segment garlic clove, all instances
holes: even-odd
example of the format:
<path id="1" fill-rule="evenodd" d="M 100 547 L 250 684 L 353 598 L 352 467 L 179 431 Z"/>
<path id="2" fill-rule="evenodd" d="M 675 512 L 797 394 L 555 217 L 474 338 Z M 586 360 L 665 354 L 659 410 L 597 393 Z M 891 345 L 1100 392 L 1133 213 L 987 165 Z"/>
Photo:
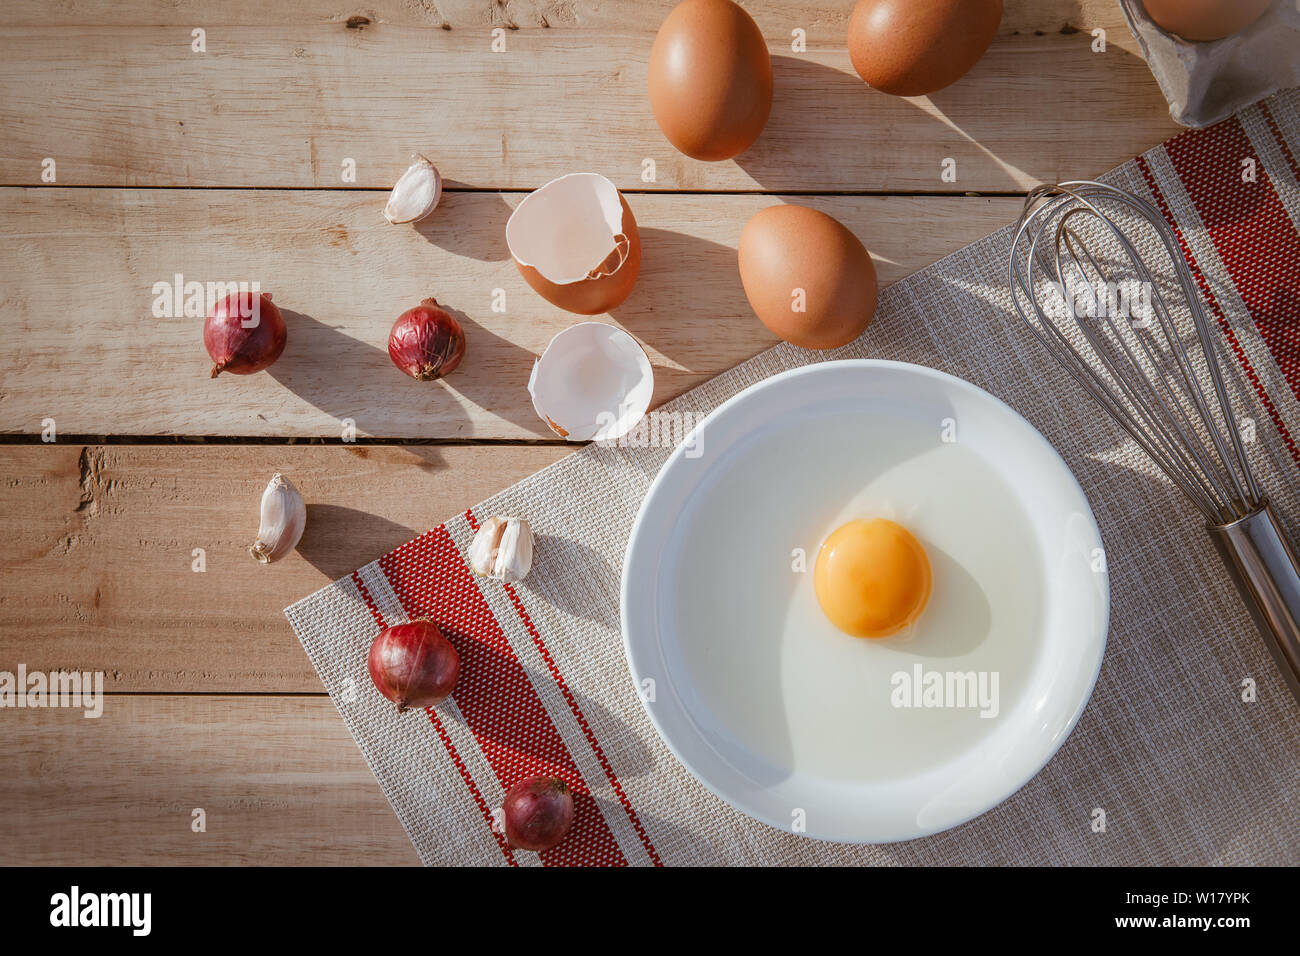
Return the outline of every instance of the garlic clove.
<path id="1" fill-rule="evenodd" d="M 512 517 L 507 519 L 498 549 L 493 576 L 503 581 L 511 583 L 521 581 L 530 572 L 533 555 L 533 538 L 529 526 L 521 519 Z"/>
<path id="2" fill-rule="evenodd" d="M 297 545 L 305 529 L 306 509 L 301 495 L 292 483 L 282 474 L 277 473 L 273 476 L 263 493 L 260 505 L 260 520 L 257 538 L 249 549 L 250 553 L 259 563 L 267 564 L 280 559 L 292 551 Z"/>
<path id="3" fill-rule="evenodd" d="M 434 211 L 440 199 L 442 187 L 441 178 L 437 170 L 427 158 L 419 154 L 412 154 L 412 164 L 399 179 L 393 189 L 384 210 L 385 217 L 391 224 L 401 224 L 414 222 L 424 218 Z"/>
<path id="4" fill-rule="evenodd" d="M 531 570 L 534 540 L 528 523 L 523 518 L 494 516 L 481 523 L 469 549 L 469 562 L 474 573 L 510 583 L 521 581 Z"/>
<path id="5" fill-rule="evenodd" d="M 505 519 L 494 516 L 483 522 L 476 533 L 469 551 L 469 561 L 473 572 L 480 576 L 491 576 L 495 569 L 496 554 L 505 526 Z"/>

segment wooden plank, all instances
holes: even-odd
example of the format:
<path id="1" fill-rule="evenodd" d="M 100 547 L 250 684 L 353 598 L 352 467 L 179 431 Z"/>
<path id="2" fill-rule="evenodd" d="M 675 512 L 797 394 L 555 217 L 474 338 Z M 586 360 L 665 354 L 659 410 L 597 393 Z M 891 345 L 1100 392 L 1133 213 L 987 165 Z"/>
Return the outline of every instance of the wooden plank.
<path id="1" fill-rule="evenodd" d="M 334 6 L 283 27 L 297 5 L 241 4 L 234 26 L 203 19 L 214 4 L 163 13 L 148 3 L 135 15 L 98 3 L 84 17 L 78 4 L 63 19 L 7 27 L 0 37 L 0 183 L 42 185 L 43 161 L 53 159 L 59 185 L 389 188 L 414 148 L 429 154 L 453 188 L 531 189 L 566 171 L 599 170 L 627 189 L 682 190 L 953 192 L 1019 190 L 1038 180 L 1095 175 L 1168 138 L 1176 129 L 1150 72 L 1134 51 L 1116 4 L 1089 3 L 1072 15 L 1069 4 L 1016 2 L 987 56 L 965 80 L 928 98 L 899 99 L 869 90 L 851 70 L 844 39 L 845 1 L 823 15 L 810 3 L 787 9 L 773 0 L 756 10 L 774 56 L 777 93 L 769 126 L 757 144 L 734 162 L 700 163 L 679 155 L 662 137 L 649 110 L 646 74 L 652 37 L 666 3 L 624 18 L 637 4 L 613 4 L 589 22 L 578 14 L 562 28 L 506 30 L 505 52 L 492 52 L 492 24 L 541 22 L 525 5 L 480 5 L 465 28 L 441 29 L 421 13 L 349 27 L 357 14 Z M 791 50 L 794 29 L 811 29 L 805 53 Z M 1092 52 L 1094 26 L 1108 30 L 1107 52 Z M 191 50 L 191 29 L 206 28 L 206 53 Z M 956 182 L 941 179 L 942 162 L 956 160 Z M 646 159 L 656 162 L 653 182 L 642 179 Z M 355 182 L 342 178 L 347 162 L 355 163 Z M 19 10 L 17 23 L 35 18 Z"/>
<path id="2" fill-rule="evenodd" d="M 198 691 L 321 692 L 321 684 L 281 612 L 284 607 L 570 452 L 566 446 L 91 446 L 0 446 L 0 509 L 12 526 L 0 541 L 0 669 L 103 671 L 108 691 Z M 308 501 L 308 526 L 296 552 L 271 566 L 259 566 L 246 552 L 256 534 L 259 494 L 275 471 L 287 473 Z M 205 571 L 194 571 L 194 549 L 204 549 Z"/>
<path id="3" fill-rule="evenodd" d="M 0 862 L 11 865 L 419 865 L 415 852 L 332 704 L 326 697 L 114 696 L 106 698 L 101 718 L 88 719 L 75 709 L 24 709 L 5 713 L 5 743 L 0 755 L 0 838 L 5 849 Z M 193 832 L 194 809 L 204 810 L 207 832 Z"/>
<path id="4" fill-rule="evenodd" d="M 0 332 L 9 358 L 0 374 L 0 431 L 35 434 L 49 418 L 63 435 L 341 436 L 342 421 L 352 419 L 359 434 L 389 438 L 491 438 L 552 437 L 533 409 L 526 385 L 533 361 L 553 335 L 579 318 L 549 305 L 524 284 L 504 245 L 504 224 L 519 194 L 452 194 L 418 230 L 384 223 L 380 194 L 299 191 L 0 189 Z M 736 271 L 735 244 L 748 217 L 778 197 L 630 195 L 641 230 L 644 256 L 638 287 L 612 318 L 643 341 L 655 366 L 657 402 L 679 393 L 776 342 L 750 311 Z M 1015 219 L 1021 203 L 1015 198 L 921 197 L 800 197 L 840 218 L 873 250 L 883 282 L 895 280 Z M 156 318 L 154 283 L 173 284 L 176 275 L 201 282 L 258 282 L 288 314 L 287 352 L 266 374 L 210 378 L 199 318 Z M 388 333 L 397 314 L 431 294 L 460 315 L 467 332 L 467 359 L 445 383 L 417 383 L 396 371 L 385 352 Z M 505 290 L 505 313 L 492 311 L 496 289 Z"/>
<path id="5" fill-rule="evenodd" d="M 248 25 L 290 27 L 317 24 L 351 25 L 356 31 L 390 24 L 468 30 L 501 26 L 512 31 L 583 29 L 616 29 L 654 33 L 678 0 L 488 0 L 442 0 L 414 3 L 404 0 L 366 0 L 365 4 L 326 0 L 297 0 L 292 4 L 269 4 L 261 0 L 73 0 L 53 5 L 47 0 L 8 0 L 0 14 L 0 23 L 7 26 L 218 25 Z M 1123 24 L 1114 0 L 1005 0 L 1001 33 L 1055 32 L 1094 23 Z M 811 39 L 841 40 L 856 0 L 739 0 L 760 25 L 787 20 L 803 25 Z M 1125 30 L 1123 38 L 1137 46 Z"/>

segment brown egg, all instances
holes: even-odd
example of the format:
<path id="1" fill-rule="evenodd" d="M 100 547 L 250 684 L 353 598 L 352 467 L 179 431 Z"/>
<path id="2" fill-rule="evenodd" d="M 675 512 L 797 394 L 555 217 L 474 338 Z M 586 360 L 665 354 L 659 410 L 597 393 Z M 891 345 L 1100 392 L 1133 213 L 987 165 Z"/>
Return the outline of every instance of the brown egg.
<path id="1" fill-rule="evenodd" d="M 1211 41 L 1223 38 L 1240 31 L 1258 19 L 1271 5 L 1274 0 L 1143 0 L 1143 5 L 1150 19 L 1164 30 L 1194 42 Z"/>
<path id="2" fill-rule="evenodd" d="M 686 0 L 673 9 L 660 28 L 651 51 L 649 66 L 649 91 L 652 110 L 664 135 L 679 151 L 695 159 L 711 161 L 730 159 L 747 149 L 760 135 L 770 114 L 773 92 L 773 76 L 768 50 L 759 28 L 747 12 L 730 0 Z"/>
<path id="3" fill-rule="evenodd" d="M 914 96 L 930 94 L 958 80 L 978 62 L 996 34 L 1002 14 L 1002 0 L 859 0 L 849 20 L 848 45 L 851 60 L 860 77 L 874 88 L 893 95 Z"/>
<path id="4" fill-rule="evenodd" d="M 877 278 L 870 255 L 858 238 L 837 220 L 817 210 L 797 205 L 777 205 L 761 210 L 746 223 L 739 242 L 739 270 L 744 290 L 753 310 L 766 327 L 782 339 L 808 349 L 829 349 L 845 345 L 863 333 L 873 316 L 877 297 Z"/>

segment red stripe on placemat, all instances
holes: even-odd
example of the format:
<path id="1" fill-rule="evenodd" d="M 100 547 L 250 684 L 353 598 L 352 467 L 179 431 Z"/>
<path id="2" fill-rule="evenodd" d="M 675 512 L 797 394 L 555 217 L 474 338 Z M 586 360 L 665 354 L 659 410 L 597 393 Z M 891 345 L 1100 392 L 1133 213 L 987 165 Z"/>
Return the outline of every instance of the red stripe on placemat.
<path id="1" fill-rule="evenodd" d="M 546 664 L 551 675 L 590 745 L 638 836 L 655 866 L 663 867 L 662 861 L 623 789 L 613 769 L 581 709 L 554 661 L 539 632 L 533 623 L 513 585 L 507 584 L 503 587 Z M 465 517 L 472 530 L 477 531 L 479 526 L 472 509 L 467 509 Z"/>
<path id="2" fill-rule="evenodd" d="M 551 674 L 599 761 L 611 786 L 617 795 L 632 825 L 655 866 L 663 867 L 662 861 L 596 738 L 579 706 L 524 607 L 514 587 L 507 583 L 504 588 L 542 656 Z"/>
<path id="3" fill-rule="evenodd" d="M 492 811 L 483 797 L 436 712 L 432 707 L 424 709 L 448 753 L 484 817 L 490 830 L 494 835 L 509 865 L 517 867 L 517 862 L 503 835 L 495 829 Z M 380 629 L 386 626 L 379 610 L 358 572 L 354 571 L 351 578 Z"/>
<path id="4" fill-rule="evenodd" d="M 1173 215 L 1145 158 L 1140 156 L 1136 160 L 1150 190 L 1167 222 L 1175 234 L 1184 257 L 1195 279 L 1203 297 L 1223 332 L 1230 347 L 1282 438 L 1296 464 L 1300 466 L 1300 451 L 1249 360 L 1235 333 L 1225 316 L 1184 236 L 1181 228 Z"/>
<path id="5" fill-rule="evenodd" d="M 518 863 L 504 836 L 496 827 L 492 810 L 487 803 L 446 730 L 439 716 L 433 708 L 426 708 L 426 712 L 452 760 L 470 791 L 486 822 L 510 866 L 517 867 Z"/>
<path id="6" fill-rule="evenodd" d="M 574 826 L 563 842 L 539 856 L 544 865 L 628 865 L 615 838 L 530 681 L 446 529 L 441 525 L 380 558 L 379 564 L 409 616 L 428 617 L 439 625 L 460 654 L 461 672 L 453 698 L 502 786 L 507 789 L 522 778 L 537 774 L 560 777 L 572 788 L 575 805 Z"/>
<path id="7" fill-rule="evenodd" d="M 1230 279 L 1293 392 L 1300 399 L 1300 236 L 1240 122 L 1236 118 L 1203 130 L 1189 131 L 1171 140 L 1164 147 L 1211 238 Z M 1243 160 L 1253 160 L 1256 182 L 1243 182 Z"/>
<path id="8" fill-rule="evenodd" d="M 358 571 L 354 571 L 351 576 L 353 581 L 377 625 L 382 629 L 386 626 L 376 604 L 362 580 Z"/>

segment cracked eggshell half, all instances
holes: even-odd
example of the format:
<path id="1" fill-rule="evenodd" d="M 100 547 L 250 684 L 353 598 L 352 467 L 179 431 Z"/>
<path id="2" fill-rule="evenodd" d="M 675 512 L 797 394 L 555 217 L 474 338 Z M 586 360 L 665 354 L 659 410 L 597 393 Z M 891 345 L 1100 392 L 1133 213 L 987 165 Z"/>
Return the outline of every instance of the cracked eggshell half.
<path id="1" fill-rule="evenodd" d="M 652 399 L 654 386 L 653 370 L 643 349 L 631 335 L 616 327 L 596 322 L 584 322 L 571 327 L 553 337 L 542 356 L 535 362 L 528 386 L 536 411 L 556 434 L 571 441 L 612 441 L 628 433 L 644 416 Z"/>
<path id="2" fill-rule="evenodd" d="M 575 173 L 558 178 L 529 194 L 513 212 L 506 226 L 506 242 L 525 281 L 546 300 L 567 311 L 585 315 L 601 314 L 618 306 L 630 295 L 639 271 L 641 252 L 639 233 L 631 209 L 612 182 L 597 173 Z"/>

